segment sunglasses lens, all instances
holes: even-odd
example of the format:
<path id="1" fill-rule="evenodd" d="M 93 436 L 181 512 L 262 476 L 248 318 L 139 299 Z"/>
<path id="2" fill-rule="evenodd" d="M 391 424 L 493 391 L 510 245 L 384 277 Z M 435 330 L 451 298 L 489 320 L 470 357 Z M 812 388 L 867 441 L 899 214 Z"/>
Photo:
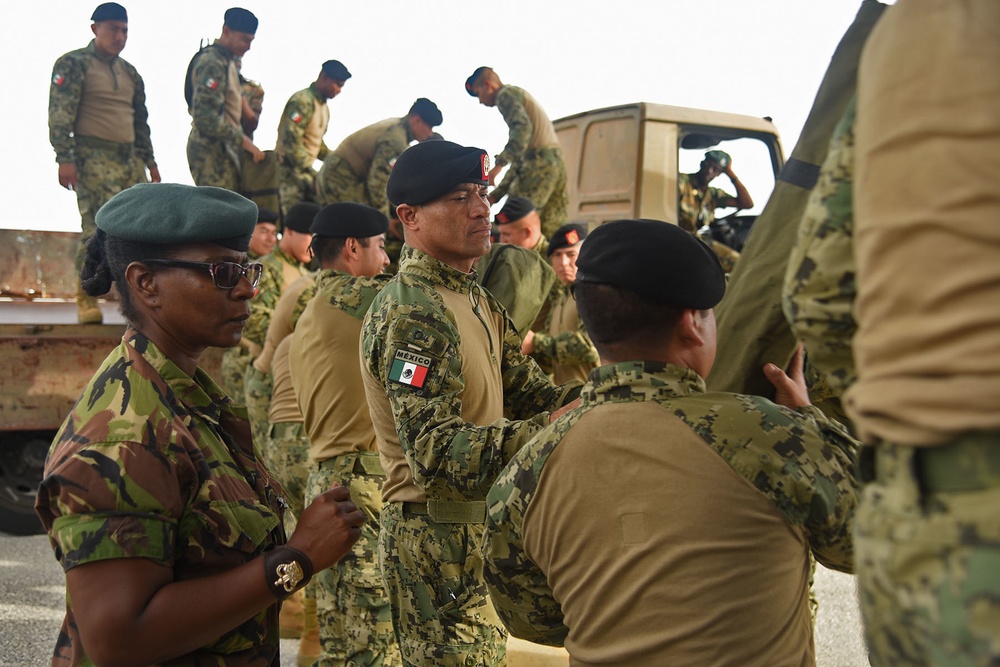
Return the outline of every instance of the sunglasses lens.
<path id="1" fill-rule="evenodd" d="M 217 263 L 213 267 L 213 273 L 216 285 L 220 288 L 225 289 L 231 289 L 237 284 L 242 275 L 242 268 L 239 264 L 228 262 Z"/>
<path id="2" fill-rule="evenodd" d="M 263 265 L 260 263 L 251 263 L 246 268 L 246 276 L 252 287 L 256 288 L 262 275 Z"/>

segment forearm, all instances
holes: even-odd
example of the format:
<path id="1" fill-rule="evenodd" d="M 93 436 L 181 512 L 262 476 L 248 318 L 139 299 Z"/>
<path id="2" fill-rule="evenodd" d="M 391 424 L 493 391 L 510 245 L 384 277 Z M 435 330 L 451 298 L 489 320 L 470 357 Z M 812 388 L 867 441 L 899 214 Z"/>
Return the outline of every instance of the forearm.
<path id="1" fill-rule="evenodd" d="M 747 189 L 737 175 L 730 173 L 729 176 L 732 183 L 736 191 L 736 207 L 740 209 L 748 209 L 753 207 L 753 201 Z"/>

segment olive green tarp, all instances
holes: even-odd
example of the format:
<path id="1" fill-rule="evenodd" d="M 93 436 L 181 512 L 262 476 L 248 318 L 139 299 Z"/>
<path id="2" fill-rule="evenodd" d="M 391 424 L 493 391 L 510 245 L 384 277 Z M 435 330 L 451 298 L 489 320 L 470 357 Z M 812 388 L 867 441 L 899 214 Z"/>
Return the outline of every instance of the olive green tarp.
<path id="1" fill-rule="evenodd" d="M 770 362 L 783 366 L 789 361 L 797 343 L 782 311 L 781 295 L 788 257 L 796 240 L 800 219 L 827 153 L 830 138 L 848 103 L 855 93 L 858 62 L 863 45 L 886 6 L 874 0 L 865 0 L 834 53 L 795 148 L 779 176 L 772 194 L 755 224 L 730 280 L 726 295 L 716 309 L 719 348 L 716 361 L 707 381 L 709 389 L 773 397 L 774 389 L 762 373 L 763 364 Z M 843 415 L 835 399 L 830 409 L 838 419 Z M 813 401 L 825 411 L 828 406 L 814 395 Z"/>

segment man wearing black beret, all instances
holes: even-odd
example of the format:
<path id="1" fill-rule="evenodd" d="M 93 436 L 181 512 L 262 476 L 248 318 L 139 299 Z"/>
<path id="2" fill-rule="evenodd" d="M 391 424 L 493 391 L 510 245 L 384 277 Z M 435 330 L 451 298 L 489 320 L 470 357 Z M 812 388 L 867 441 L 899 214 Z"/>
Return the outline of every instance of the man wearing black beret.
<path id="1" fill-rule="evenodd" d="M 520 340 L 500 304 L 477 283 L 473 263 L 490 249 L 490 212 L 486 189 L 490 161 L 485 151 L 434 140 L 407 149 L 398 159 L 388 180 L 387 197 L 396 208 L 406 236 L 398 273 L 378 295 L 369 309 L 362 331 L 362 377 L 386 478 L 383 488 L 379 554 L 397 636 L 405 663 L 417 665 L 503 664 L 507 637 L 487 598 L 478 546 L 485 515 L 485 494 L 500 469 L 528 439 L 550 421 L 550 413 L 575 397 L 580 384 L 560 387 L 551 383 L 535 363 L 520 352 Z"/>
<path id="2" fill-rule="evenodd" d="M 853 561 L 851 530 L 856 502 L 853 462 L 857 442 L 810 404 L 802 374 L 801 351 L 793 358 L 791 377 L 771 363 L 763 370 L 777 389 L 776 404 L 762 397 L 706 392 L 705 381 L 717 350 L 713 308 L 724 294 L 725 280 L 719 261 L 705 244 L 677 226 L 653 220 L 623 220 L 598 226 L 581 246 L 574 288 L 579 311 L 604 365 L 591 372 L 580 405 L 564 414 L 517 453 L 487 495 L 488 516 L 482 545 L 492 602 L 512 634 L 568 647 L 572 664 L 616 663 L 634 665 L 815 664 L 808 590 L 810 554 L 828 567 L 850 573 Z"/>
<path id="3" fill-rule="evenodd" d="M 185 96 L 192 119 L 192 128 L 188 138 L 187 155 L 190 172 L 196 185 L 209 185 L 239 191 L 242 152 L 247 152 L 256 164 L 264 160 L 265 155 L 244 132 L 242 122 L 243 97 L 239 73 L 239 62 L 249 50 L 254 39 L 258 23 L 257 18 L 248 10 L 236 7 L 226 10 L 221 36 L 210 45 L 200 50 L 189 63 L 185 80 Z"/>
<path id="4" fill-rule="evenodd" d="M 277 212 L 258 206 L 258 220 L 247 252 L 250 258 L 255 260 L 272 252 L 277 242 L 277 227 L 279 216 Z"/>
<path id="5" fill-rule="evenodd" d="M 386 197 L 386 185 L 397 158 L 413 141 L 424 142 L 432 137 L 434 128 L 442 123 L 443 117 L 437 106 L 427 98 L 418 98 L 404 117 L 386 119 L 363 128 L 346 137 L 337 148 L 325 157 L 315 182 L 316 192 L 320 203 L 353 202 L 364 203 L 388 216 L 390 204 Z"/>
<path id="6" fill-rule="evenodd" d="M 294 93 L 286 104 L 279 122 L 276 149 L 280 165 L 279 185 L 281 202 L 284 214 L 293 205 L 303 201 L 315 201 L 315 180 L 317 171 L 314 165 L 317 160 L 323 160 L 330 151 L 323 140 L 329 124 L 330 113 L 327 102 L 337 96 L 352 75 L 342 63 L 336 60 L 328 60 L 323 64 L 316 80 L 307 88 Z"/>
<path id="7" fill-rule="evenodd" d="M 550 372 L 555 382 L 560 384 L 574 379 L 582 382 L 586 380 L 591 370 L 599 364 L 599 356 L 580 318 L 571 287 L 577 275 L 576 261 L 587 234 L 587 226 L 577 223 L 569 223 L 556 230 L 548 244 L 548 254 L 558 282 L 550 293 L 542 325 L 524 334 L 521 351 L 530 355 L 545 369 Z"/>
<path id="8" fill-rule="evenodd" d="M 100 5 L 93 12 L 91 29 L 95 38 L 86 47 L 64 54 L 54 63 L 49 94 L 49 135 L 58 165 L 58 179 L 61 186 L 76 193 L 81 219 L 82 232 L 75 261 L 77 272 L 82 268 L 86 242 L 96 231 L 94 219 L 98 210 L 117 193 L 135 184 L 147 182 L 146 169 L 152 182 L 160 182 L 160 175 L 153 155 L 143 79 L 132 65 L 119 57 L 127 42 L 128 20 L 126 9 L 118 3 L 108 2 Z M 103 316 L 95 298 L 77 287 L 78 318 L 80 323 L 100 323 Z"/>
<path id="9" fill-rule="evenodd" d="M 316 274 L 316 296 L 306 305 L 290 339 L 290 368 L 309 446 L 309 471 L 306 483 L 306 502 L 336 484 L 346 487 L 370 516 L 379 517 L 382 507 L 380 488 L 385 480 L 363 386 L 359 360 L 359 346 L 363 318 L 376 294 L 390 279 L 384 271 L 389 261 L 384 249 L 388 220 L 382 213 L 361 203 L 337 203 L 321 208 L 312 225 L 314 254 L 322 269 Z M 349 664 L 355 656 L 366 655 L 364 664 L 399 665 L 401 660 L 392 625 L 388 602 L 376 558 L 379 523 L 367 522 L 352 554 L 314 580 L 322 657 L 319 664 Z"/>
<path id="10" fill-rule="evenodd" d="M 548 240 L 541 232 L 541 219 L 533 203 L 528 199 L 523 197 L 509 196 L 500 211 L 495 215 L 495 223 L 499 230 L 499 242 L 508 243 L 524 248 L 534 250 L 544 257 L 548 257 Z"/>

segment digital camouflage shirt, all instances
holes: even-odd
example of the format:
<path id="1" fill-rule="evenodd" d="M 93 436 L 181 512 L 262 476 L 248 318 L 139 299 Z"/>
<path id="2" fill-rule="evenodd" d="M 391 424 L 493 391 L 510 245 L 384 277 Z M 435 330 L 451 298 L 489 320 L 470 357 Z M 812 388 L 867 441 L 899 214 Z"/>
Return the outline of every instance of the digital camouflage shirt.
<path id="1" fill-rule="evenodd" d="M 56 556 L 65 570 L 105 559 L 146 558 L 174 570 L 176 580 L 196 579 L 239 566 L 261 555 L 265 549 L 283 542 L 281 489 L 254 455 L 244 409 L 234 407 L 218 385 L 202 369 L 189 378 L 141 333 L 129 327 L 120 346 L 109 355 L 58 432 L 48 456 L 35 507 L 49 536 Z M 270 665 L 278 653 L 277 605 L 271 606 L 204 647 L 164 664 L 175 665 Z M 70 602 L 52 664 L 91 665 L 83 650 Z"/>
<path id="2" fill-rule="evenodd" d="M 725 206 L 724 202 L 734 197 L 721 189 L 709 186 L 699 190 L 692 184 L 691 179 L 695 174 L 680 174 L 678 180 L 679 197 L 678 202 L 679 226 L 687 232 L 696 232 L 702 227 L 712 222 L 715 218 L 715 210 Z"/>
<path id="3" fill-rule="evenodd" d="M 234 124 L 227 120 L 227 95 L 232 88 L 242 98 L 242 90 L 233 54 L 216 42 L 196 54 L 190 68 L 190 83 L 192 93 L 189 111 L 192 117 L 192 124 L 202 138 L 220 142 L 226 145 L 234 151 L 238 151 L 242 147 L 243 131 L 238 122 Z"/>
<path id="4" fill-rule="evenodd" d="M 250 302 L 250 315 L 243 330 L 243 338 L 253 345 L 249 347 L 256 357 L 263 347 L 272 314 L 282 293 L 286 287 L 309 271 L 307 266 L 293 258 L 276 245 L 273 251 L 259 260 L 264 268 L 254 296 Z"/>
<path id="5" fill-rule="evenodd" d="M 381 395 L 375 395 L 366 377 L 366 388 L 384 465 L 387 440 L 398 440 L 414 483 L 426 497 L 448 500 L 482 500 L 497 474 L 514 453 L 548 421 L 548 412 L 571 400 L 580 384 L 559 387 L 551 383 L 533 360 L 521 354 L 519 336 L 496 299 L 478 285 L 475 272 L 464 273 L 442 263 L 420 250 L 404 245 L 398 273 L 376 297 L 367 313 L 362 332 L 362 372 L 381 387 Z M 470 309 L 479 322 L 467 331 L 465 340 L 457 322 L 474 319 L 457 313 L 444 305 L 447 298 Z M 498 331 L 500 338 L 471 349 L 468 344 L 479 325 L 489 332 Z M 463 408 L 498 415 L 488 423 L 479 423 L 464 417 Z M 390 412 L 396 433 L 387 433 L 378 414 Z M 492 394 L 503 404 L 476 409 L 488 399 L 483 394 Z M 406 375 L 404 358 L 414 360 L 417 374 Z M 486 389 L 476 396 L 465 389 L 474 382 Z M 386 466 L 390 486 L 393 480 L 392 462 Z M 499 387 L 489 384 L 497 376 Z"/>
<path id="6" fill-rule="evenodd" d="M 721 655 L 731 664 L 747 664 L 768 654 L 766 644 L 783 645 L 798 661 L 766 664 L 801 664 L 813 646 L 807 601 L 809 550 L 827 567 L 850 572 L 853 565 L 852 524 L 856 500 L 853 460 L 856 444 L 841 426 L 811 406 L 792 411 L 760 397 L 705 391 L 704 381 L 692 370 L 655 361 L 609 364 L 592 371 L 579 407 L 565 414 L 531 440 L 501 473 L 487 497 L 488 514 L 482 547 L 493 604 L 513 634 L 534 641 L 565 645 L 581 664 L 595 664 L 610 656 L 619 664 L 717 664 Z M 766 627 L 757 638 L 738 636 L 751 621 Z M 760 656 L 739 657 L 760 641 Z M 726 651 L 737 635 L 733 654 Z"/>
<path id="7" fill-rule="evenodd" d="M 132 95 L 127 99 L 118 100 L 123 116 L 130 116 L 134 131 L 134 144 L 137 157 L 149 168 L 156 167 L 151 140 L 143 79 L 132 65 L 120 57 L 106 58 L 98 52 L 92 40 L 87 47 L 66 53 L 57 60 L 53 68 L 48 108 L 50 141 L 56 153 L 56 162 L 67 163 L 75 161 L 75 125 L 80 107 L 84 103 L 86 75 L 89 67 L 109 67 L 114 78 L 127 77 L 132 85 Z M 112 104 L 113 100 L 103 100 L 104 105 Z M 127 89 L 122 85 L 122 93 Z M 96 137 L 103 140 L 108 137 Z"/>
<path id="8" fill-rule="evenodd" d="M 318 107 L 322 109 L 327 107 L 327 100 L 318 93 L 314 83 L 309 88 L 298 91 L 291 96 L 285 105 L 279 124 L 276 150 L 288 166 L 303 170 L 313 170 L 314 161 L 324 159 L 330 150 L 322 140 L 327 128 L 329 112 L 325 112 L 325 122 L 320 122 L 316 130 L 321 136 L 311 138 L 318 143 L 315 154 L 309 150 L 307 134 Z"/>

